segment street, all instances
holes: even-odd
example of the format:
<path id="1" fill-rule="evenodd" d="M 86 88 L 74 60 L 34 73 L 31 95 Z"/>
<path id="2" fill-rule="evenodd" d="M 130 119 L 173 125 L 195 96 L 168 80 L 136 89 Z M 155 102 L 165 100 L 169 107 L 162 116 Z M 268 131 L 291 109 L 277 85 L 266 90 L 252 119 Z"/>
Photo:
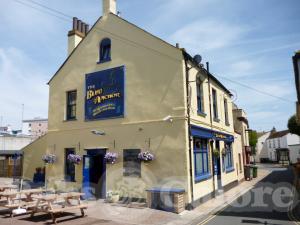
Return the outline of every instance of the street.
<path id="1" fill-rule="evenodd" d="M 249 191 L 237 199 L 222 210 L 208 217 L 199 224 L 215 225 L 220 224 L 224 225 L 251 224 L 261 224 L 278 225 L 297 224 L 290 220 L 294 220 L 294 216 L 290 209 L 297 204 L 296 199 L 296 195 L 292 193 L 293 172 L 291 169 L 281 168 L 274 168 L 270 167 L 269 169 L 273 172 L 266 177 Z"/>

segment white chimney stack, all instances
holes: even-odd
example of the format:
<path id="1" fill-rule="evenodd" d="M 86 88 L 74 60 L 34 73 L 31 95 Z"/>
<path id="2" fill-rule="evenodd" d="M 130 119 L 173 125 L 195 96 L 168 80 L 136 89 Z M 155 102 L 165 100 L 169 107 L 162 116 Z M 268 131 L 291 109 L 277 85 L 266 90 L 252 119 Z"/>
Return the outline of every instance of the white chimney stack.
<path id="1" fill-rule="evenodd" d="M 73 20 L 73 26 L 72 30 L 68 32 L 68 54 L 69 56 L 72 52 L 86 35 L 89 30 L 89 25 L 74 17 Z"/>
<path id="2" fill-rule="evenodd" d="M 109 13 L 113 13 L 113 14 L 117 15 L 117 5 L 116 1 L 118 0 L 103 0 L 103 15 L 105 16 L 109 14 Z"/>

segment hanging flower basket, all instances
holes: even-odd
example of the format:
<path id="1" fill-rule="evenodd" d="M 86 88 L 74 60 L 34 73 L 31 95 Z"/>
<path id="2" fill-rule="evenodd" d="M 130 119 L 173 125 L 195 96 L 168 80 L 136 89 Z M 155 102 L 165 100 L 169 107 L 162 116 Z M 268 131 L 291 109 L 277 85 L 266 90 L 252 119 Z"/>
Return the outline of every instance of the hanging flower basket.
<path id="1" fill-rule="evenodd" d="M 144 152 L 139 153 L 138 158 L 140 160 L 146 163 L 150 162 L 154 160 L 154 155 L 148 151 Z"/>
<path id="2" fill-rule="evenodd" d="M 75 154 L 69 154 L 68 157 L 68 161 L 72 163 L 77 164 L 77 165 L 80 164 L 80 163 L 82 159 L 83 158 L 79 155 Z"/>
<path id="3" fill-rule="evenodd" d="M 104 157 L 106 161 L 106 163 L 111 164 L 115 164 L 118 157 L 118 154 L 116 153 L 111 152 L 107 152 Z"/>
<path id="4" fill-rule="evenodd" d="M 212 151 L 214 157 L 219 157 L 220 155 L 220 151 L 217 149 L 213 149 L 213 153 Z"/>
<path id="5" fill-rule="evenodd" d="M 54 164 L 56 161 L 57 157 L 55 155 L 51 154 L 47 154 L 43 156 L 42 157 L 42 161 L 43 159 L 44 163 L 49 164 Z"/>
<path id="6" fill-rule="evenodd" d="M 224 157 L 226 154 L 226 149 L 224 147 L 221 152 Z"/>

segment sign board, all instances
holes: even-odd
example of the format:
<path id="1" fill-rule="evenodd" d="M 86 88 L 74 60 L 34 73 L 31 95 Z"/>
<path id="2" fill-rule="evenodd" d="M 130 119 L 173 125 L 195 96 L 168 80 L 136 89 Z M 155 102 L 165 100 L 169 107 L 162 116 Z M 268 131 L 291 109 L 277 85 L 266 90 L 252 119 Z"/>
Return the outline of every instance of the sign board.
<path id="1" fill-rule="evenodd" d="M 85 120 L 97 120 L 113 118 L 117 118 L 124 117 L 124 111 L 125 107 L 124 103 L 125 99 L 125 84 L 124 86 L 125 78 L 125 66 L 114 68 L 102 71 L 91 73 L 86 75 L 86 83 L 85 106 Z"/>

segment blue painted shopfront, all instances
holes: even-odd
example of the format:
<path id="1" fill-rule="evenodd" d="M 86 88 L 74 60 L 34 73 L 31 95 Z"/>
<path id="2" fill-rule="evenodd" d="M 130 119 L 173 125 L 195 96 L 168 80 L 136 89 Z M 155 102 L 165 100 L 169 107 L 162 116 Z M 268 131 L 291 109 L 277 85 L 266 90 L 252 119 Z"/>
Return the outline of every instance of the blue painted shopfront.
<path id="1" fill-rule="evenodd" d="M 191 125 L 191 134 L 194 139 L 194 154 L 195 176 L 195 182 L 199 182 L 203 180 L 209 179 L 213 175 L 217 175 L 218 179 L 218 182 L 221 181 L 221 156 L 213 156 L 213 174 L 209 167 L 209 155 L 208 146 L 213 149 L 215 148 L 220 151 L 220 141 L 224 141 L 225 143 L 231 145 L 232 142 L 234 142 L 234 136 L 229 134 L 209 129 L 194 125 Z M 223 166 L 225 160 L 224 156 L 222 156 Z M 213 142 L 215 142 L 215 147 L 213 147 Z M 221 183 L 218 186 L 222 187 Z"/>
<path id="2" fill-rule="evenodd" d="M 229 143 L 234 142 L 234 136 L 232 135 L 217 131 L 209 129 L 194 125 L 191 125 L 191 132 L 192 136 L 201 138 L 212 139 L 227 142 Z"/>

